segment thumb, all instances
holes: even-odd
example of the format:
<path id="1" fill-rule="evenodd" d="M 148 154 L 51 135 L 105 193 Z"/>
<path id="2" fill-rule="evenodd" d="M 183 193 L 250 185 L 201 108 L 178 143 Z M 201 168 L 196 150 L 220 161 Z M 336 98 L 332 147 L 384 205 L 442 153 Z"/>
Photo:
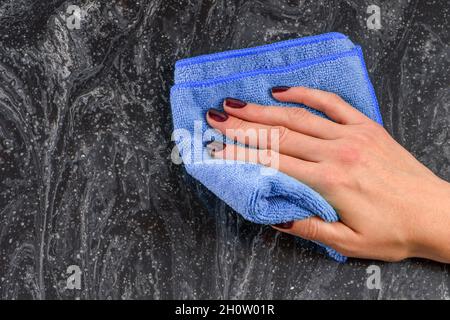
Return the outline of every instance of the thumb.
<path id="1" fill-rule="evenodd" d="M 308 240 L 317 241 L 334 248 L 347 248 L 356 242 L 356 233 L 341 222 L 328 223 L 317 217 L 313 217 L 307 219 L 288 222 L 271 226 L 279 231 L 297 236 Z"/>

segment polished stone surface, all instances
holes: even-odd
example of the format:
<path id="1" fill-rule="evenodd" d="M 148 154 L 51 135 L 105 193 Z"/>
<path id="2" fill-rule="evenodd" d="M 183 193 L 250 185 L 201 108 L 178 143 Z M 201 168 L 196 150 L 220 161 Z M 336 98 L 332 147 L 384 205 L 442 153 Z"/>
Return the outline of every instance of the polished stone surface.
<path id="1" fill-rule="evenodd" d="M 187 175 L 181 167 L 170 162 L 172 126 L 168 94 L 173 81 L 173 66 L 176 59 L 194 55 L 263 44 L 279 40 L 332 31 L 343 32 L 362 45 L 381 107 L 385 125 L 395 138 L 440 176 L 450 181 L 450 61 L 449 2 L 445 0 L 354 1 L 350 0 L 219 0 L 65 1 L 1 0 L 0 5 L 0 298 L 112 299 L 216 298 L 349 299 L 450 298 L 450 273 L 447 265 L 418 260 L 393 263 L 352 260 L 346 264 L 337 264 L 290 237 L 244 221 Z M 372 4 L 381 6 L 382 30 L 370 30 L 367 26 L 367 7 Z M 366 268 L 373 263 L 381 268 L 382 289 L 368 289 Z M 80 289 L 67 287 L 69 265 L 80 266 Z M 72 3 L 85 11 L 77 30 L 76 16 L 65 11 Z"/>

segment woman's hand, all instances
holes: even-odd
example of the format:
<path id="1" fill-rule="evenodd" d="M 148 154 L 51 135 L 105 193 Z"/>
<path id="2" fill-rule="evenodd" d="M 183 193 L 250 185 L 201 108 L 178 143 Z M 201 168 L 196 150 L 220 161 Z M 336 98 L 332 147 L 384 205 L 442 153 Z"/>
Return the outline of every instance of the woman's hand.
<path id="1" fill-rule="evenodd" d="M 303 108 L 274 107 L 262 106 L 229 98 L 224 101 L 225 113 L 212 109 L 208 112 L 207 119 L 209 124 L 231 138 L 246 144 L 253 144 L 261 150 L 243 148 L 232 145 L 218 147 L 215 143 L 211 146 L 213 157 L 259 162 L 271 166 L 307 184 L 321 194 L 337 211 L 342 221 L 334 223 L 327 223 L 317 217 L 299 221 L 289 222 L 273 227 L 278 230 L 307 239 L 319 241 L 347 256 L 395 261 L 410 257 L 422 257 L 450 263 L 450 185 L 437 177 L 394 140 L 385 129 L 352 107 L 336 95 L 327 92 L 300 87 L 291 88 L 279 87 L 272 90 L 274 98 L 284 102 L 301 103 L 324 113 L 333 121 L 317 116 Z M 261 139 L 252 141 L 242 132 L 258 131 L 263 130 L 270 133 L 278 132 L 279 141 Z M 260 159 L 274 160 L 269 162 Z"/>

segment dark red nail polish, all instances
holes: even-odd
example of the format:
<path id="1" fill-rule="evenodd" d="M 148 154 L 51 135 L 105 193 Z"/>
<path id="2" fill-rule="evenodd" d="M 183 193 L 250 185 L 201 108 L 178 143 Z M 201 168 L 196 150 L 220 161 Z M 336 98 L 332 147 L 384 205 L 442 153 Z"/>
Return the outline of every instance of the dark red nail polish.
<path id="1" fill-rule="evenodd" d="M 281 86 L 277 87 L 273 87 L 272 90 L 272 94 L 277 93 L 281 93 L 286 91 L 290 89 L 290 87 L 284 86 Z"/>
<path id="2" fill-rule="evenodd" d="M 227 107 L 236 108 L 242 108 L 246 106 L 247 104 L 247 103 L 238 99 L 232 98 L 226 98 L 225 100 L 225 104 Z"/>
<path id="3" fill-rule="evenodd" d="M 227 114 L 216 109 L 209 109 L 208 112 L 208 116 L 215 121 L 219 122 L 223 122 L 227 120 L 228 119 L 228 115 Z"/>
<path id="4" fill-rule="evenodd" d="M 281 229 L 290 229 L 293 225 L 293 221 L 288 221 L 290 222 L 279 223 L 281 224 L 275 224 L 274 226 Z"/>

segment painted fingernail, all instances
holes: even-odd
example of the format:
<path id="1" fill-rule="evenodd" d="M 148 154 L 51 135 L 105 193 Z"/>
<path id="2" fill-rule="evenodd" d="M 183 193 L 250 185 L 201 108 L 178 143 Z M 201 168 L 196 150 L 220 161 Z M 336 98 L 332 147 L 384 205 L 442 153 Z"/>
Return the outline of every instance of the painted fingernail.
<path id="1" fill-rule="evenodd" d="M 208 116 L 215 121 L 219 122 L 223 122 L 227 120 L 228 119 L 228 115 L 227 114 L 216 109 L 209 109 L 208 112 Z"/>
<path id="2" fill-rule="evenodd" d="M 293 221 L 288 221 L 290 222 L 279 223 L 281 224 L 275 224 L 274 226 L 281 229 L 290 229 L 293 225 Z"/>
<path id="3" fill-rule="evenodd" d="M 285 92 L 286 91 L 290 89 L 290 87 L 286 86 L 279 86 L 277 87 L 273 87 L 272 90 L 272 94 Z"/>
<path id="4" fill-rule="evenodd" d="M 206 146 L 206 147 L 210 156 L 213 157 L 215 152 L 219 152 L 225 149 L 226 145 L 225 143 L 220 143 L 215 141 L 210 143 Z"/>
<path id="5" fill-rule="evenodd" d="M 227 107 L 236 108 L 242 108 L 246 106 L 247 104 L 247 103 L 238 99 L 232 98 L 226 98 L 225 100 L 225 104 Z"/>

